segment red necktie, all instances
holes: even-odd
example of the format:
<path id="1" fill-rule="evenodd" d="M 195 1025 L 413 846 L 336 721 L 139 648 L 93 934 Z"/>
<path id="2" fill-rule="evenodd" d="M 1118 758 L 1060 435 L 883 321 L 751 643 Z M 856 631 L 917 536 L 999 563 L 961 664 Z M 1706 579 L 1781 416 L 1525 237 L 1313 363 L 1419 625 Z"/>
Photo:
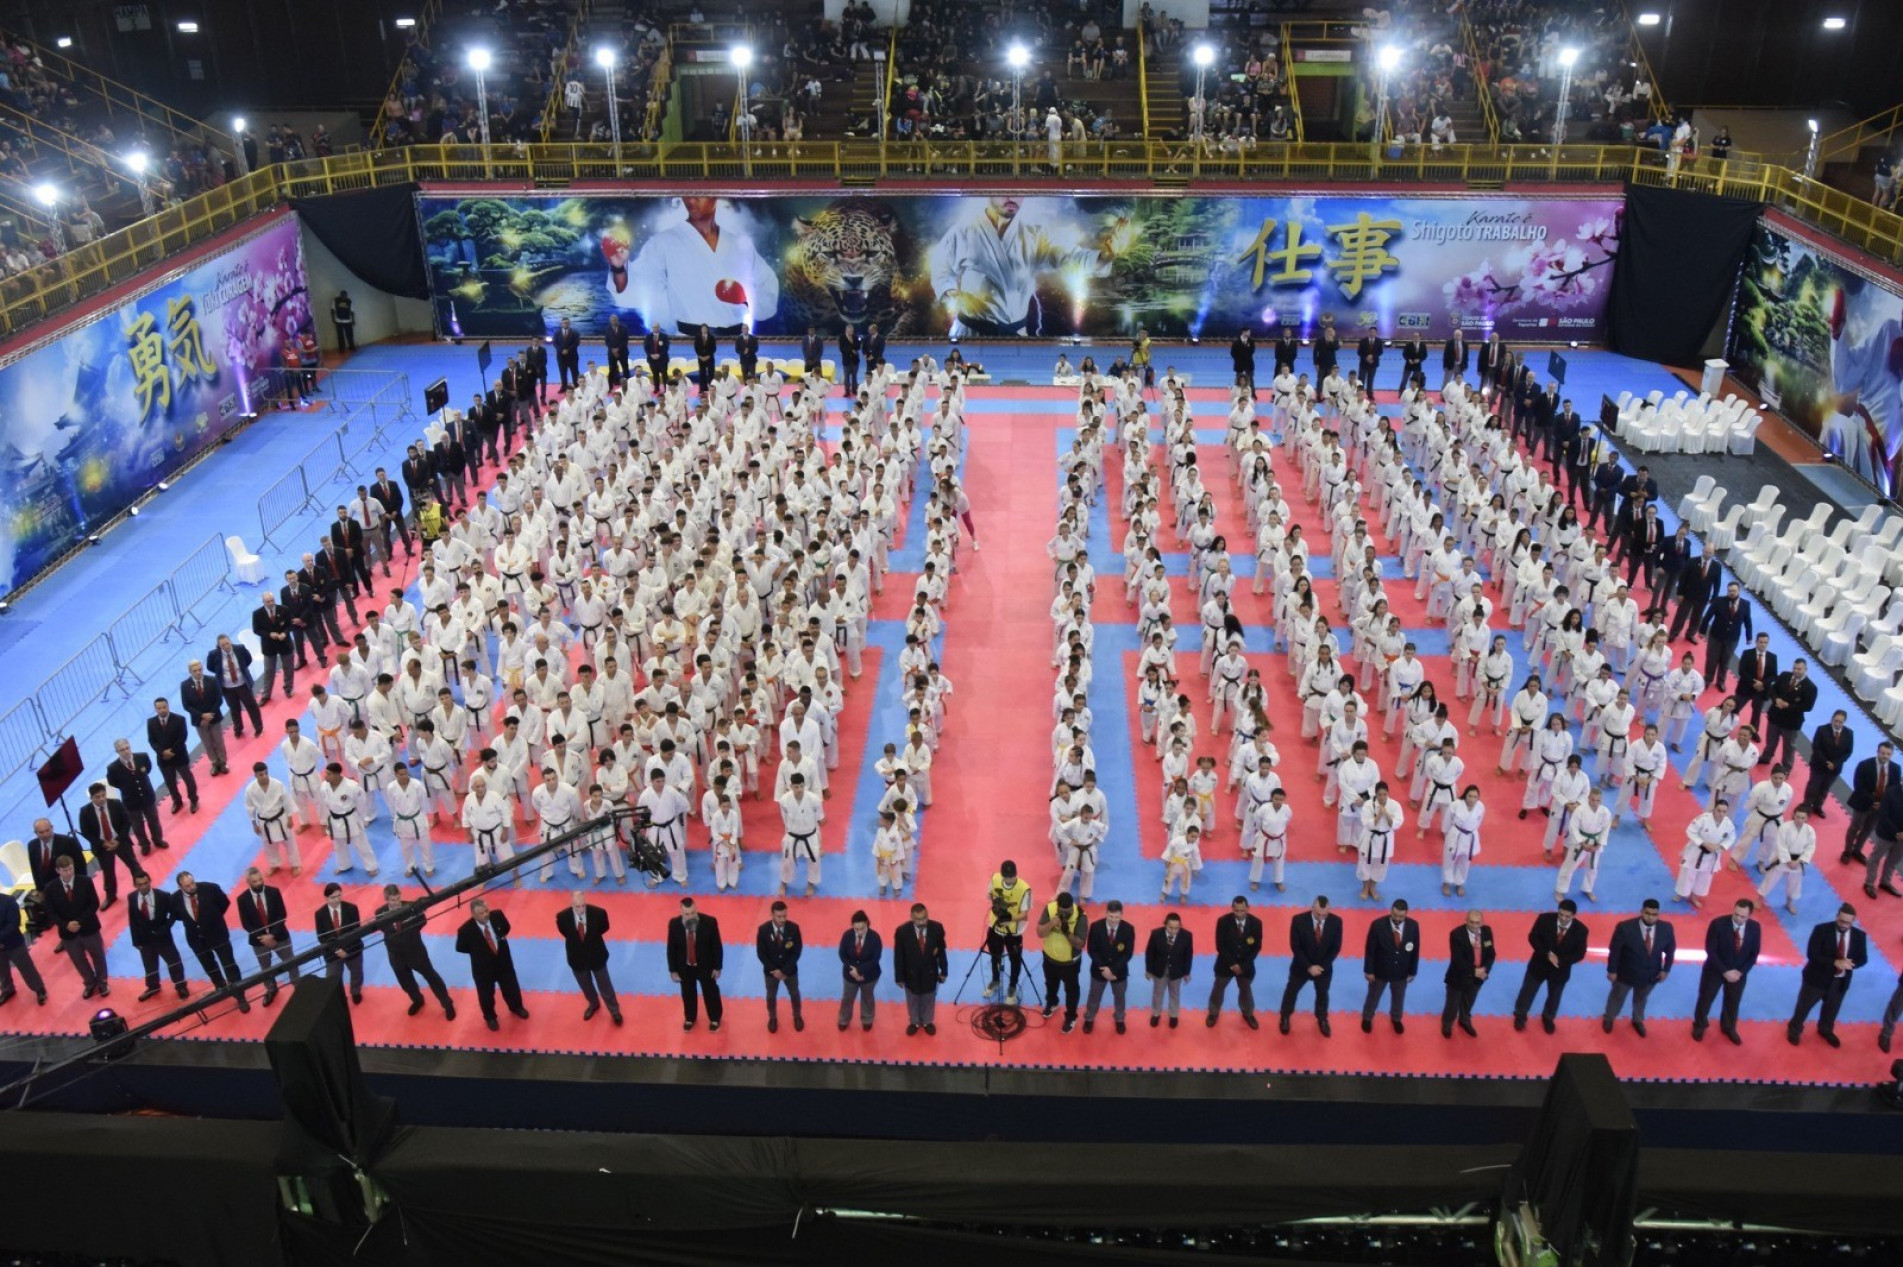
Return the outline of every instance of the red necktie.
<path id="1" fill-rule="evenodd" d="M 110 844 L 114 839 L 108 806 L 103 805 L 97 809 L 101 827 L 102 844 Z"/>
<path id="2" fill-rule="evenodd" d="M 1884 793 L 1887 781 L 1887 765 L 1880 765 L 1876 785 L 1876 796 L 1880 799 Z"/>
<path id="3" fill-rule="evenodd" d="M 926 938 L 924 928 L 917 929 L 918 942 L 921 950 L 925 949 Z"/>
<path id="4" fill-rule="evenodd" d="M 484 924 L 483 929 L 484 935 L 489 947 L 493 953 L 499 953 L 499 946 L 492 925 Z"/>
<path id="5" fill-rule="evenodd" d="M 1848 952 L 1848 932 L 1840 930 L 1838 942 L 1838 952 L 1837 957 L 1840 961 L 1849 959 Z"/>
<path id="6" fill-rule="evenodd" d="M 1742 940 L 1742 928 L 1734 924 L 1734 954 L 1741 954 Z"/>
<path id="7" fill-rule="evenodd" d="M 577 917 L 576 926 L 577 938 L 585 936 L 586 927 L 584 914 Z"/>
<path id="8" fill-rule="evenodd" d="M 192 921 L 196 923 L 198 919 L 198 904 L 195 893 L 188 898 L 188 904 Z"/>
<path id="9" fill-rule="evenodd" d="M 684 929 L 686 945 L 686 963 L 690 966 L 697 966 L 697 957 L 694 932 L 695 933 L 694 925 L 684 925 Z"/>
<path id="10" fill-rule="evenodd" d="M 1473 934 L 1470 938 L 1472 944 L 1474 963 L 1477 968 L 1483 965 L 1483 959 L 1482 940 L 1478 934 Z"/>
<path id="11" fill-rule="evenodd" d="M 1644 928 L 1643 935 L 1646 951 L 1650 954 L 1653 942 L 1653 929 L 1649 926 Z"/>

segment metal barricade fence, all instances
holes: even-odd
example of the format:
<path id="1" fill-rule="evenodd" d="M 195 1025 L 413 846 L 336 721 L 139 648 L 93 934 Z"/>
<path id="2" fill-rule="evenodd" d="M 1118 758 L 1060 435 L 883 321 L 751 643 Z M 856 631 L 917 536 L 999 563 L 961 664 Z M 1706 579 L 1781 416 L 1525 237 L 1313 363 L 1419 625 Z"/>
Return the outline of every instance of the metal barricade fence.
<path id="1" fill-rule="evenodd" d="M 120 673 L 137 681 L 144 680 L 132 667 L 133 663 L 143 653 L 178 630 L 179 610 L 172 590 L 172 582 L 168 577 L 132 603 L 106 630 Z"/>
<path id="2" fill-rule="evenodd" d="M 74 721 L 91 705 L 108 698 L 115 687 L 124 691 L 117 662 L 107 635 L 102 633 L 96 636 L 42 682 L 36 693 L 49 740 L 66 732 Z"/>
<path id="3" fill-rule="evenodd" d="M 37 759 L 43 751 L 49 733 L 36 699 L 30 696 L 21 700 L 0 716 L 0 781 L 4 781 Z"/>
<path id="4" fill-rule="evenodd" d="M 334 433 L 320 441 L 287 474 L 271 485 L 259 499 L 258 508 L 262 544 L 277 545 L 274 536 L 287 524 L 312 504 L 313 488 L 308 472 L 313 465 L 322 465 L 320 457 L 327 447 L 335 451 L 336 439 Z M 320 483 L 326 482 L 335 471 L 335 465 L 328 465 Z"/>
<path id="5" fill-rule="evenodd" d="M 222 536 L 214 534 L 188 556 L 170 575 L 169 582 L 172 586 L 179 632 L 183 637 L 185 619 L 198 620 L 191 612 L 207 597 L 220 588 L 230 589 L 231 559 Z"/>

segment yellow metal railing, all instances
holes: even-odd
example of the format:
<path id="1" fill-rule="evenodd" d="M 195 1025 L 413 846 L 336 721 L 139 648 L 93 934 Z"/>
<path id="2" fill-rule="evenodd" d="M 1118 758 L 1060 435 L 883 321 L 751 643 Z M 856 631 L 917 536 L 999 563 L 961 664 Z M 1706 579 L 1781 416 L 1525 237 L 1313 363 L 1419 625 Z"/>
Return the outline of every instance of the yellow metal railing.
<path id="1" fill-rule="evenodd" d="M 623 143 L 619 172 L 613 145 L 412 146 L 273 165 L 188 200 L 16 277 L 0 280 L 0 334 L 9 334 L 138 275 L 170 256 L 292 198 L 415 183 L 471 184 L 493 181 L 520 187 L 552 187 L 622 179 L 658 183 L 835 179 L 885 174 L 899 180 L 961 182 L 972 178 L 1025 179 L 1044 174 L 1043 143 L 923 141 L 887 150 L 878 140 L 810 141 L 752 144 L 745 159 L 734 144 Z M 1415 147 L 1391 160 L 1365 143 L 1268 144 L 1232 154 L 1206 153 L 1192 143 L 1133 140 L 1067 146 L 1066 174 L 1079 179 L 1153 180 L 1159 177 L 1264 182 L 1376 181 L 1497 186 L 1514 182 L 1617 185 L 1630 181 L 1756 200 L 1777 207 L 1887 261 L 1903 263 L 1903 217 L 1749 155 L 1691 160 L 1672 172 L 1656 149 L 1628 145 Z"/>
<path id="2" fill-rule="evenodd" d="M 1819 165 L 1837 161 L 1853 161 L 1865 145 L 1883 140 L 1903 126 L 1903 102 L 1821 137 L 1819 141 Z"/>
<path id="3" fill-rule="evenodd" d="M 111 117 L 130 115 L 182 139 L 200 137 L 229 148 L 235 143 L 227 133 L 201 120 L 178 111 L 158 100 L 50 49 L 28 42 L 15 31 L 8 39 L 28 43 L 35 58 L 47 72 L 100 99 Z"/>
<path id="4" fill-rule="evenodd" d="M 404 68 L 411 62 L 407 46 L 393 73 L 389 87 L 379 105 L 370 134 L 372 146 L 384 144 L 386 126 L 391 122 L 388 112 L 388 104 L 392 96 L 398 96 L 402 90 Z M 415 17 L 416 24 L 413 29 L 416 45 L 425 47 L 433 20 L 441 13 L 442 0 L 425 0 Z"/>
<path id="5" fill-rule="evenodd" d="M 1291 114 L 1293 118 L 1293 134 L 1297 144 L 1305 142 L 1305 130 L 1296 75 L 1294 69 L 1294 57 L 1290 23 L 1284 23 L 1281 28 L 1282 77 L 1287 87 Z"/>
<path id="6" fill-rule="evenodd" d="M 93 167 L 110 178 L 130 183 L 131 177 L 116 164 L 112 156 L 97 146 L 62 130 L 33 116 L 27 115 L 0 101 L 0 124 L 27 137 L 43 151 L 49 148 L 63 155 L 67 160 L 68 171 L 76 171 L 79 166 Z"/>
<path id="7" fill-rule="evenodd" d="M 591 8 L 590 0 L 580 0 L 575 9 L 567 39 L 562 49 L 553 55 L 549 64 L 551 72 L 551 89 L 544 108 L 539 137 L 543 143 L 548 143 L 561 114 L 565 87 L 571 61 L 575 60 L 580 39 Z M 581 65 L 577 73 L 586 73 L 586 65 Z"/>
<path id="8" fill-rule="evenodd" d="M 896 82 L 899 53 L 899 27 L 896 22 L 890 30 L 886 71 L 881 98 L 876 112 L 880 130 L 879 138 L 882 144 L 890 133 L 890 114 Z"/>
<path id="9" fill-rule="evenodd" d="M 1146 33 L 1139 15 L 1136 26 L 1139 73 L 1138 77 L 1139 89 L 1141 134 L 1145 138 L 1153 135 L 1151 125 L 1147 70 Z"/>
<path id="10" fill-rule="evenodd" d="M 1643 78 L 1651 86 L 1650 111 L 1655 120 L 1671 123 L 1674 117 L 1663 95 L 1661 83 L 1651 66 L 1636 24 L 1632 17 L 1630 6 L 1622 3 L 1627 22 L 1628 34 L 1628 60 L 1635 62 Z"/>
<path id="11" fill-rule="evenodd" d="M 1494 107 L 1491 83 L 1483 70 L 1483 60 L 1476 33 L 1463 7 L 1459 17 L 1461 37 L 1465 46 L 1471 73 L 1475 83 L 1481 111 L 1491 141 L 1498 144 L 1500 136 L 1499 121 Z"/>

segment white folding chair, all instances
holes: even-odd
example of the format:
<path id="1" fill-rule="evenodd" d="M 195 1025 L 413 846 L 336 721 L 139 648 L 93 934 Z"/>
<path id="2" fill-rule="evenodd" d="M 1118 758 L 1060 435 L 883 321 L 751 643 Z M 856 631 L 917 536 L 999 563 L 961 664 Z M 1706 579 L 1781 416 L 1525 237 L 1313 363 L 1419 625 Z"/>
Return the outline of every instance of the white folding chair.
<path id="1" fill-rule="evenodd" d="M 244 584 L 253 585 L 263 582 L 265 575 L 260 556 L 249 551 L 239 535 L 226 536 L 225 543 L 230 559 L 234 578 Z"/>
<path id="2" fill-rule="evenodd" d="M 1716 477 L 1708 475 L 1699 475 L 1696 480 L 1693 489 L 1678 503 L 1677 510 L 1678 517 L 1694 528 L 1693 517 L 1697 509 L 1710 497 L 1717 484 Z"/>

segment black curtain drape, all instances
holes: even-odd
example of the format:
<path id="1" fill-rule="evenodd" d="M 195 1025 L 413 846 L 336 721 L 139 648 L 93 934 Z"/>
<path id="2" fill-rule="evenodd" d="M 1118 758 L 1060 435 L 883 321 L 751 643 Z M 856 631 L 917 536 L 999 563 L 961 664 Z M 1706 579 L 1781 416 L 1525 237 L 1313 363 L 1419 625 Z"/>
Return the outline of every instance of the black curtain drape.
<path id="1" fill-rule="evenodd" d="M 292 200 L 293 207 L 313 233 L 343 264 L 372 287 L 395 296 L 422 299 L 429 298 L 427 271 L 415 207 L 416 184 L 406 184 L 385 188 Z"/>
<path id="2" fill-rule="evenodd" d="M 1725 304 L 1729 302 L 1761 203 L 1707 194 L 1628 184 L 1620 246 L 1609 303 L 1610 340 L 1615 350 L 1627 356 L 1681 366 L 1698 364 L 1703 344 Z"/>

